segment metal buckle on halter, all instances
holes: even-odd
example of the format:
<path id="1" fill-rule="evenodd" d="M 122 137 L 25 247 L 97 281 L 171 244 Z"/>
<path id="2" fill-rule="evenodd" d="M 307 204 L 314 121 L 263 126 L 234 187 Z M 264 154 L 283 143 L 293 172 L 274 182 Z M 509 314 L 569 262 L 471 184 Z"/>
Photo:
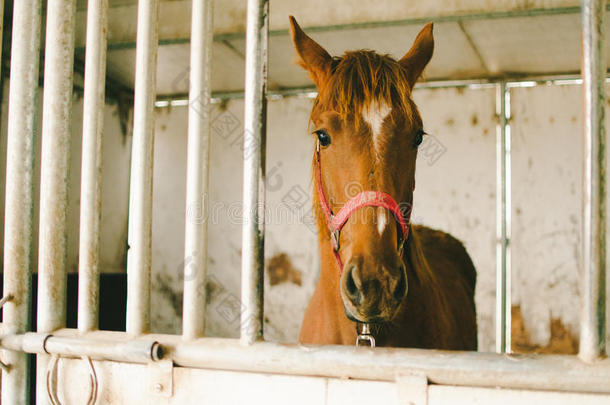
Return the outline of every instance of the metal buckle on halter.
<path id="1" fill-rule="evenodd" d="M 375 347 L 375 339 L 370 331 L 370 325 L 367 323 L 362 324 L 362 329 L 358 335 L 356 341 L 356 347 L 367 346 L 373 348 Z"/>
<path id="2" fill-rule="evenodd" d="M 333 231 L 330 232 L 330 237 L 332 246 L 334 251 L 337 252 L 339 251 L 339 247 L 340 231 L 338 228 L 337 230 Z"/>

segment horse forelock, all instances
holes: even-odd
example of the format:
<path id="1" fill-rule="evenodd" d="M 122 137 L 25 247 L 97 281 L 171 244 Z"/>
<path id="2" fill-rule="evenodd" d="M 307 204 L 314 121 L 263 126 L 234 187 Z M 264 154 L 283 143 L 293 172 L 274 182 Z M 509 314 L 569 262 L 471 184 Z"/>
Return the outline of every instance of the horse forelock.
<path id="1" fill-rule="evenodd" d="M 369 50 L 345 52 L 344 56 L 333 59 L 332 73 L 326 83 L 320 86 L 319 93 L 315 103 L 313 113 L 319 110 L 334 110 L 345 120 L 352 120 L 357 130 L 361 124 L 362 113 L 367 111 L 373 106 L 385 105 L 401 113 L 408 122 L 412 122 L 413 114 L 413 106 L 407 72 L 404 67 L 389 55 L 381 55 Z"/>

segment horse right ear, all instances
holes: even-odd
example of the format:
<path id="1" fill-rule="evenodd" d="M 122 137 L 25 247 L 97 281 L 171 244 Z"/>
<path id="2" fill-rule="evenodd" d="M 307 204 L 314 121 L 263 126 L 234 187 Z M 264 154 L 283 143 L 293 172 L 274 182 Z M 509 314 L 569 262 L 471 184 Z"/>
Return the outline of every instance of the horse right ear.
<path id="1" fill-rule="evenodd" d="M 294 45 L 300 59 L 298 63 L 308 72 L 319 90 L 329 77 L 331 72 L 332 58 L 327 51 L 303 32 L 293 16 L 290 16 L 291 34 Z"/>

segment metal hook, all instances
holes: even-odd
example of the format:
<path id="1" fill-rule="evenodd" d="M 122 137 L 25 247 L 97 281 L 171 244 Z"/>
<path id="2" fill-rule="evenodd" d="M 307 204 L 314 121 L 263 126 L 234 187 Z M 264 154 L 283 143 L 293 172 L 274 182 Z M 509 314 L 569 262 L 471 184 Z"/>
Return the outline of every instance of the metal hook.
<path id="1" fill-rule="evenodd" d="M 46 381 L 46 388 L 49 401 L 52 405 L 61 405 L 61 403 L 57 396 L 56 388 L 57 372 L 57 367 L 59 360 L 59 356 L 56 354 L 52 355 L 47 368 Z M 54 390 L 53 385 L 56 385 Z"/>
<path id="2" fill-rule="evenodd" d="M 48 399 L 52 405 L 62 405 L 57 394 L 57 372 L 60 356 L 56 354 L 51 356 L 51 360 L 47 368 L 46 385 Z M 88 405 L 94 405 L 97 399 L 98 393 L 98 381 L 94 366 L 89 356 L 83 356 L 82 359 L 86 361 L 89 367 L 89 373 L 91 385 L 91 389 L 87 404 Z"/>
<path id="3" fill-rule="evenodd" d="M 87 405 L 94 405 L 97 399 L 98 391 L 98 381 L 94 366 L 90 357 L 86 356 L 83 356 L 83 360 L 87 362 L 89 366 L 90 377 L 91 383 L 91 390 L 89 398 Z"/>

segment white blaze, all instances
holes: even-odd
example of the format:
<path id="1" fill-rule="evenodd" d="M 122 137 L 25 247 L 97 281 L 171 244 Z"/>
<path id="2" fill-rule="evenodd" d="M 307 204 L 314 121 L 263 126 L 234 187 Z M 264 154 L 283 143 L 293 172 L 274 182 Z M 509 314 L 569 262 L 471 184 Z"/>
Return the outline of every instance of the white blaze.
<path id="1" fill-rule="evenodd" d="M 372 102 L 368 107 L 361 112 L 364 119 L 369 125 L 371 127 L 374 146 L 377 153 L 379 152 L 379 142 L 381 134 L 382 124 L 391 111 L 391 107 L 384 103 Z M 377 225 L 377 229 L 380 236 L 382 235 L 387 225 L 388 220 L 386 211 L 384 208 L 378 207 Z"/>
<path id="2" fill-rule="evenodd" d="M 372 131 L 373 139 L 376 151 L 380 150 L 378 145 L 381 132 L 382 125 L 385 119 L 391 111 L 391 107 L 383 103 L 379 104 L 376 102 L 372 102 L 368 107 L 362 111 L 363 118 L 370 126 Z"/>
<path id="3" fill-rule="evenodd" d="M 385 209 L 385 208 L 380 207 L 378 208 L 377 229 L 380 236 L 381 236 L 387 225 L 387 213 Z"/>

